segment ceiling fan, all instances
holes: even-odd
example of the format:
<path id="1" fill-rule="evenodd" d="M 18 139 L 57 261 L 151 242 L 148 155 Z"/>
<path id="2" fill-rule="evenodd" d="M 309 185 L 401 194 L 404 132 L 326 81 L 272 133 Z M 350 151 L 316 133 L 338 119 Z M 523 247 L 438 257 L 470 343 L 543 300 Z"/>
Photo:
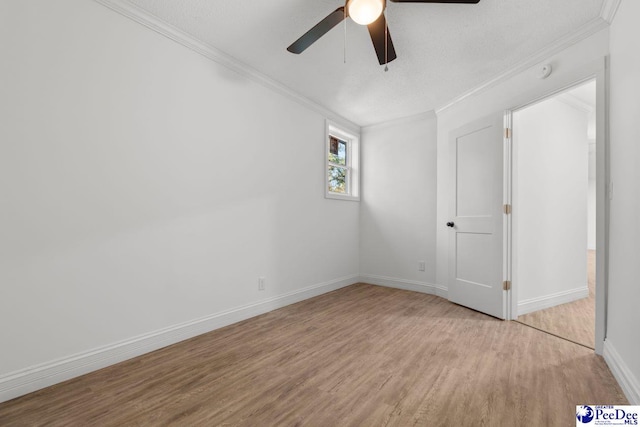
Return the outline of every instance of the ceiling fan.
<path id="1" fill-rule="evenodd" d="M 380 64 L 383 65 L 396 59 L 396 53 L 388 30 L 384 13 L 386 6 L 386 0 L 346 0 L 345 6 L 339 7 L 313 27 L 287 48 L 289 52 L 300 54 L 335 26 L 348 17 L 358 24 L 367 26 Z M 481 0 L 389 0 L 396 3 L 448 3 L 477 4 Z"/>

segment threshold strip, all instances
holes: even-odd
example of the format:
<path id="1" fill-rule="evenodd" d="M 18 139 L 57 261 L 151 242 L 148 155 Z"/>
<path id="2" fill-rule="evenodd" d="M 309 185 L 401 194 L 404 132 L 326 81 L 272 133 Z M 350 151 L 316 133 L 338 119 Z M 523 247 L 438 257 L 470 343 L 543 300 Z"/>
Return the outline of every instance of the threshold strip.
<path id="1" fill-rule="evenodd" d="M 511 320 L 514 322 L 528 327 L 539 331 L 556 337 L 569 342 L 576 344 L 595 351 L 595 348 L 592 347 L 567 338 L 542 329 L 536 327 L 522 322 L 517 320 Z"/>

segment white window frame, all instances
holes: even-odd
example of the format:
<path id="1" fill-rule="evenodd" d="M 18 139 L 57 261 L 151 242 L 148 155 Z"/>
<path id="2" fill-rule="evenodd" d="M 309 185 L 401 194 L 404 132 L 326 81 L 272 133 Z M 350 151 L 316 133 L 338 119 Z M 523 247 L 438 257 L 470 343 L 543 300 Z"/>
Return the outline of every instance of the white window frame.
<path id="1" fill-rule="evenodd" d="M 345 130 L 329 120 L 327 120 L 326 125 L 324 159 L 325 157 L 324 178 L 325 198 L 339 200 L 360 201 L 360 173 L 359 169 L 360 139 L 359 135 Z M 336 166 L 347 169 L 346 178 L 346 182 L 347 192 L 343 194 L 329 191 L 328 178 L 328 174 L 329 166 Z M 330 139 L 330 135 L 347 143 L 346 152 L 346 165 L 337 165 L 330 163 L 328 158 Z"/>

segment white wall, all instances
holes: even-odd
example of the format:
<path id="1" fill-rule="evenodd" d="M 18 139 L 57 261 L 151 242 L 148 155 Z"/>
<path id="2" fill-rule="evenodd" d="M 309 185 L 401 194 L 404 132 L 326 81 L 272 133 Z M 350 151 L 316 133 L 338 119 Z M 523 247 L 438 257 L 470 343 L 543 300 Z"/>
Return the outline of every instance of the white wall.
<path id="1" fill-rule="evenodd" d="M 596 146 L 594 141 L 592 144 L 590 139 L 589 146 L 589 168 L 587 216 L 588 220 L 587 240 L 587 246 L 589 250 L 596 250 L 596 181 L 595 177 L 596 163 Z"/>
<path id="2" fill-rule="evenodd" d="M 574 83 L 580 75 L 587 76 L 593 68 L 592 64 L 608 54 L 608 29 L 604 29 L 545 60 L 544 63 L 551 63 L 554 71 L 546 80 L 537 79 L 538 67 L 533 67 L 522 72 L 485 90 L 471 96 L 438 113 L 437 186 L 437 284 L 446 286 L 448 270 L 448 233 L 445 224 L 450 216 L 448 207 L 449 203 L 450 185 L 449 162 L 447 146 L 450 132 L 466 124 L 492 113 L 519 107 L 559 89 Z"/>
<path id="3" fill-rule="evenodd" d="M 514 238 L 513 281 L 518 290 L 519 314 L 523 314 L 523 304 L 532 300 L 548 299 L 546 307 L 566 302 L 569 295 L 573 299 L 587 296 L 587 210 L 588 168 L 587 113 L 556 99 L 552 98 L 517 111 L 513 116 L 513 232 Z"/>
<path id="4" fill-rule="evenodd" d="M 587 135 L 589 147 L 588 186 L 588 211 L 587 215 L 588 219 L 588 228 L 587 237 L 588 241 L 587 245 L 589 250 L 596 250 L 596 196 L 596 173 L 597 169 L 596 156 L 596 138 L 597 134 L 596 123 L 596 113 L 595 110 L 588 113 L 588 126 Z"/>
<path id="5" fill-rule="evenodd" d="M 356 281 L 359 267 L 359 203 L 324 199 L 324 116 L 91 1 L 73 0 L 0 2 L 0 235 L 0 377 L 177 324 L 292 293 L 311 286 L 339 280 Z M 257 291 L 257 277 L 266 276 L 266 291 Z"/>
<path id="6" fill-rule="evenodd" d="M 315 112 L 136 24 L 93 2 L 76 0 L 0 2 L 0 309 L 0 376 L 210 314 L 296 292 L 303 287 L 353 277 L 359 272 L 359 203 L 323 199 L 324 118 Z M 383 274 L 418 283 L 433 281 L 433 235 L 437 235 L 435 283 L 447 287 L 448 137 L 451 130 L 494 111 L 515 107 L 573 81 L 577 70 L 607 54 L 610 45 L 607 29 L 549 58 L 555 71 L 547 80 L 537 80 L 533 68 L 439 113 L 437 135 L 437 213 L 433 221 L 433 120 L 396 127 L 406 136 L 398 143 L 409 151 L 388 151 L 393 127 L 366 130 L 363 142 L 362 264 L 363 274 Z M 640 3 L 624 0 L 611 31 L 611 167 L 616 189 L 612 207 L 608 338 L 635 379 L 640 378 L 640 343 L 629 334 L 640 326 L 637 307 L 640 251 L 638 177 L 638 96 L 639 54 L 632 43 L 640 36 L 635 17 L 640 16 Z M 388 153 L 415 172 L 401 177 L 412 191 L 393 194 L 373 191 L 374 185 L 385 185 L 384 177 L 374 173 Z M 389 254 L 374 245 L 385 244 L 401 253 L 396 263 L 376 268 Z M 262 294 L 256 290 L 257 275 L 267 276 L 267 290 Z M 383 211 L 381 203 L 385 196 L 398 204 Z M 426 260 L 426 273 L 417 272 L 416 260 Z"/>
<path id="7" fill-rule="evenodd" d="M 640 191 L 638 186 L 640 182 L 640 124 L 638 120 L 640 116 L 640 51 L 637 46 L 640 35 L 638 20 L 640 16 L 640 2 L 633 0 L 623 0 L 611 27 L 610 90 L 610 151 L 611 179 L 615 185 L 610 207 L 610 242 L 607 340 L 605 353 L 610 344 L 627 368 L 627 396 L 633 404 L 640 404 L 640 312 L 638 305 L 640 298 Z"/>
<path id="8" fill-rule="evenodd" d="M 436 141 L 436 116 L 432 113 L 390 123 L 363 128 L 362 141 L 363 185 L 360 222 L 361 245 L 360 250 L 360 270 L 364 280 L 371 283 L 384 284 L 435 293 L 435 253 Z M 418 271 L 418 261 L 425 261 L 425 271 Z"/>

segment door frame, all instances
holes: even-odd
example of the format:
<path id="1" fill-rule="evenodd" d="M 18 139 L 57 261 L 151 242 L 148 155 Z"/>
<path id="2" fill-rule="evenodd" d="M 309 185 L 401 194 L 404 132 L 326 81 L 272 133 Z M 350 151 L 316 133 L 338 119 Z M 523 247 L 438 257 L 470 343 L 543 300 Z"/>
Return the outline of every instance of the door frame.
<path id="1" fill-rule="evenodd" d="M 606 333 L 606 304 L 608 268 L 608 248 L 609 244 L 608 227 L 609 197 L 610 199 L 608 158 L 609 144 L 608 138 L 609 132 L 608 109 L 608 81 L 607 68 L 608 58 L 605 57 L 583 68 L 571 80 L 538 97 L 532 98 L 527 102 L 507 108 L 504 115 L 505 129 L 509 129 L 509 133 L 505 137 L 504 159 L 505 163 L 504 172 L 504 203 L 510 205 L 512 201 L 512 169 L 513 165 L 512 150 L 512 118 L 515 111 L 522 109 L 547 99 L 567 90 L 592 80 L 596 81 L 596 146 L 595 150 L 596 162 L 596 272 L 595 295 L 596 302 L 595 315 L 595 353 L 602 355 Z M 504 225 L 504 259 L 503 273 L 507 280 L 512 281 L 513 246 L 512 245 L 513 235 L 511 215 L 505 215 Z M 508 293 L 507 318 L 514 321 L 517 317 L 517 283 L 513 283 Z"/>

